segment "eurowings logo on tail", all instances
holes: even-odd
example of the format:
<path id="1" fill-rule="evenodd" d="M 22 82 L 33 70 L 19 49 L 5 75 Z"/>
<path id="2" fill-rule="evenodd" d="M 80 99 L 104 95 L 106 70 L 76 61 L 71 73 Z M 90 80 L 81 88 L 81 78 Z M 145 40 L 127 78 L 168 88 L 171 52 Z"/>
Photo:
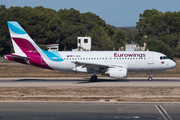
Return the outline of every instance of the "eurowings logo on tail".
<path id="1" fill-rule="evenodd" d="M 46 68 L 51 69 L 47 63 L 47 62 L 46 58 L 53 61 L 58 62 L 64 61 L 63 60 L 61 56 L 58 52 L 51 52 L 45 51 L 39 48 L 36 44 L 24 30 L 17 22 L 13 21 L 8 21 L 10 22 L 7 22 L 9 29 L 15 53 L 9 54 L 4 56 L 7 58 L 14 61 L 26 64 L 34 65 L 34 66 Z"/>

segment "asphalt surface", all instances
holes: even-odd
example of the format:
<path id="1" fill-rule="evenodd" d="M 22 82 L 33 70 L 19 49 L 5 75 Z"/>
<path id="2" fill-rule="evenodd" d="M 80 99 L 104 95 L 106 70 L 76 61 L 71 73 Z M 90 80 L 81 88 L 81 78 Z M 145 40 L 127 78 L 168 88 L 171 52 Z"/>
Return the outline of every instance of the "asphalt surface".
<path id="1" fill-rule="evenodd" d="M 163 78 L 153 78 L 153 81 L 148 81 L 147 78 L 132 78 L 122 79 L 116 80 L 118 79 L 103 78 L 98 78 L 97 82 L 89 82 L 89 78 L 80 78 L 82 77 L 75 78 L 71 77 L 61 78 L 43 78 L 32 77 L 28 78 L 0 78 L 0 87 L 97 87 L 120 86 L 180 86 L 180 78 L 175 77 Z"/>
<path id="2" fill-rule="evenodd" d="M 91 119 L 100 120 L 114 120 L 118 119 L 127 120 L 125 119 L 131 120 L 135 120 L 133 119 L 140 120 L 180 120 L 180 103 L 130 103 L 110 102 L 106 101 L 106 102 L 51 102 L 14 102 L 0 101 L 0 120 L 42 120 L 93 120 Z M 0 78 L 0 87 L 67 87 L 88 87 L 97 86 L 102 87 L 111 86 L 180 86 L 180 78 L 156 78 L 152 81 L 147 81 L 147 78 L 130 78 L 119 80 L 107 78 L 100 78 L 95 82 L 89 82 L 89 78 L 34 78 Z"/>
<path id="3" fill-rule="evenodd" d="M 132 120 L 136 119 L 137 120 L 164 120 L 163 116 L 159 111 L 156 106 L 159 105 L 163 108 L 170 120 L 179 120 L 180 118 L 179 111 L 180 107 L 180 103 L 164 103 L 162 106 L 161 103 L 107 103 L 81 103 L 83 102 L 77 103 L 47 102 L 0 102 L 0 120 L 32 120 L 73 120 L 93 120 L 91 119 L 100 120 L 112 120 L 119 119 L 126 120 L 124 119 Z"/>

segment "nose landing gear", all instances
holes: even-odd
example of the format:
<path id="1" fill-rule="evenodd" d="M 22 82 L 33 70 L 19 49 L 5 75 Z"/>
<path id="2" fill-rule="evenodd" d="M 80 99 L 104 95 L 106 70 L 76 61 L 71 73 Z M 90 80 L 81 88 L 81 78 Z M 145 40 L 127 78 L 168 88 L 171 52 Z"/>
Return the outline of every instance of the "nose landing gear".
<path id="1" fill-rule="evenodd" d="M 152 81 L 153 79 L 151 76 L 151 71 L 148 72 L 149 78 L 148 76 L 148 81 Z"/>

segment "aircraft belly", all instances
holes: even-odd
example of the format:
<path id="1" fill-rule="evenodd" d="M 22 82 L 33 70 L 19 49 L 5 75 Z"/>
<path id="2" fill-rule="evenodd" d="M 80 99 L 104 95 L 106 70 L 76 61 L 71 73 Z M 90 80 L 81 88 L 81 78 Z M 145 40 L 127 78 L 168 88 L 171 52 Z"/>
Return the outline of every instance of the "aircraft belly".
<path id="1" fill-rule="evenodd" d="M 51 61 L 47 63 L 49 64 L 48 65 L 54 70 L 65 71 L 72 71 L 72 67 L 73 68 L 76 66 L 72 63 L 68 63 L 68 65 L 66 61 L 61 62 L 57 62 Z"/>

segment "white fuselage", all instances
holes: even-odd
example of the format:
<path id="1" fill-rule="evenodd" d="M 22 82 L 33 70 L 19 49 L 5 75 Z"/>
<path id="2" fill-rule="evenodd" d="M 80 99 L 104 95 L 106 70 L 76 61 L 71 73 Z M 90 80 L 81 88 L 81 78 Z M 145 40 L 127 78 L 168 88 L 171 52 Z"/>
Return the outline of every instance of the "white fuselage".
<path id="1" fill-rule="evenodd" d="M 170 59 L 160 59 L 161 56 L 165 56 L 164 54 L 156 52 L 148 51 L 86 51 L 82 52 L 82 51 L 75 52 L 69 51 L 71 52 L 58 52 L 61 56 L 61 58 L 56 57 L 44 60 L 48 63 L 48 65 L 55 70 L 71 71 L 75 71 L 72 69 L 76 67 L 76 64 L 73 63 L 77 61 L 80 62 L 82 62 L 96 64 L 101 64 L 111 66 L 117 66 L 119 65 L 127 68 L 128 71 L 158 71 L 170 69 L 174 67 L 175 67 L 176 63 Z M 52 59 L 61 59 L 64 61 L 58 62 L 52 61 Z"/>

